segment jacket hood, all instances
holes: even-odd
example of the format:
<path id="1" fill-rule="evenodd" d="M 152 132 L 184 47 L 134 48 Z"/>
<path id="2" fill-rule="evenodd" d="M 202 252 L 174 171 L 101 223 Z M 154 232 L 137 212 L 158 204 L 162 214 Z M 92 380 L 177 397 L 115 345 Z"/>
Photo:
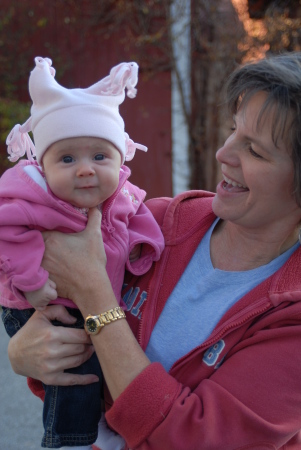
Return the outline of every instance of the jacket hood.
<path id="1" fill-rule="evenodd" d="M 214 194 L 210 192 L 197 190 L 192 190 L 180 194 L 176 196 L 171 200 L 164 217 L 162 225 L 162 230 L 165 236 L 166 244 L 170 245 L 174 245 L 186 240 L 188 236 L 192 235 L 200 229 L 201 227 L 205 229 L 214 221 L 216 217 L 212 210 L 212 203 L 214 196 Z M 199 208 L 196 208 L 196 199 L 199 199 Z"/>
<path id="2" fill-rule="evenodd" d="M 270 299 L 275 306 L 284 301 L 291 302 L 299 302 L 301 299 L 301 247 L 299 247 L 292 255 L 288 260 L 275 275 L 273 275 L 269 292 Z"/>
<path id="3" fill-rule="evenodd" d="M 37 162 L 31 162 L 27 160 L 22 160 L 17 164 L 4 172 L 0 179 L 0 198 L 8 198 L 19 199 L 28 201 L 36 203 L 41 203 L 41 198 L 45 198 L 45 194 L 48 198 L 49 194 L 35 182 L 24 170 L 25 166 L 31 165 L 37 168 L 37 169 L 41 174 L 41 170 Z"/>

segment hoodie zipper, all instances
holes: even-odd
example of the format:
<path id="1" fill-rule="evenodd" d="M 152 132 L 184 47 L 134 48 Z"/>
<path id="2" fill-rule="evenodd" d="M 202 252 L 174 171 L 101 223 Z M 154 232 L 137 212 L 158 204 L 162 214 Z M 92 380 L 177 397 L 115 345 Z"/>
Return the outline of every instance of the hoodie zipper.
<path id="1" fill-rule="evenodd" d="M 190 358 L 194 353 L 204 349 L 209 348 L 214 344 L 221 340 L 228 332 L 243 325 L 251 319 L 264 313 L 268 311 L 272 307 L 272 303 L 265 299 L 260 299 L 257 303 L 256 301 L 257 307 L 253 304 L 248 307 L 247 310 L 252 309 L 252 311 L 246 315 L 246 310 L 241 311 L 234 320 L 229 318 L 230 322 L 225 324 L 214 332 L 212 332 L 210 337 L 205 341 L 197 347 L 193 349 L 188 353 L 174 363 L 170 369 L 169 373 L 174 369 L 175 369 L 178 363 Z M 260 305 L 264 302 L 262 301 L 266 302 L 261 308 Z M 239 318 L 242 317 L 242 319 Z"/>
<path id="2" fill-rule="evenodd" d="M 156 284 L 154 292 L 151 292 L 151 288 L 150 288 L 152 281 L 156 274 L 156 266 L 150 280 L 148 284 L 147 295 L 147 300 L 146 305 L 141 318 L 138 329 L 138 342 L 143 349 L 144 342 L 142 340 L 142 328 L 144 324 L 144 315 L 147 315 L 147 319 L 146 326 L 144 334 L 144 340 L 145 342 L 145 336 L 149 337 L 154 326 L 156 312 L 157 302 L 155 304 L 151 302 L 149 294 L 151 293 L 154 299 L 158 299 L 158 294 L 161 287 L 161 282 L 164 272 L 167 260 L 170 252 L 170 247 L 163 256 L 163 261 L 160 270 L 160 278 Z"/>
<path id="3" fill-rule="evenodd" d="M 114 232 L 115 228 L 114 227 L 110 225 L 109 221 L 107 220 L 107 216 L 110 209 L 116 198 L 119 194 L 121 190 L 124 186 L 129 176 L 124 172 L 123 173 L 124 179 L 122 180 L 117 189 L 111 197 L 107 203 L 105 201 L 105 207 L 103 208 L 102 215 L 102 222 L 108 231 L 110 233 Z"/>

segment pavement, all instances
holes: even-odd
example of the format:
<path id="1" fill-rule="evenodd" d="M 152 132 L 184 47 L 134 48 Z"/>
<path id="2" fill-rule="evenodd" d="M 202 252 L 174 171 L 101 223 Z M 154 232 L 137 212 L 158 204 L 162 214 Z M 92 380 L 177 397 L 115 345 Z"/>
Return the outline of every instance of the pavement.
<path id="1" fill-rule="evenodd" d="M 7 347 L 9 339 L 0 320 L 0 416 L 0 450 L 40 450 L 42 445 L 40 445 L 43 432 L 42 419 L 42 401 L 32 394 L 27 385 L 26 378 L 15 374 L 12 369 L 7 354 Z"/>

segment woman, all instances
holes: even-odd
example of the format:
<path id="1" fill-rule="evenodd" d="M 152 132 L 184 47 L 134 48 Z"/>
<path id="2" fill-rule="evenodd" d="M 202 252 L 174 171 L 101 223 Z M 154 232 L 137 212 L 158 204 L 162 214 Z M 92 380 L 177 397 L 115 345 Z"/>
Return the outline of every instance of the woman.
<path id="1" fill-rule="evenodd" d="M 115 320 L 104 326 L 99 333 L 91 336 L 113 403 L 106 415 L 109 425 L 126 440 L 127 449 L 175 450 L 294 449 L 301 448 L 301 353 L 301 252 L 298 238 L 301 220 L 301 53 L 270 58 L 238 69 L 230 78 L 227 89 L 228 101 L 234 124 L 232 133 L 217 154 L 223 176 L 215 194 L 195 191 L 182 194 L 173 199 L 156 199 L 148 203 L 164 233 L 166 246 L 162 257 L 144 277 L 128 279 L 124 297 L 128 309 L 127 320 Z M 44 265 L 57 285 L 60 295 L 71 298 L 78 306 L 84 316 L 97 315 L 116 307 L 117 303 L 105 270 L 105 257 L 101 240 L 98 211 L 91 211 L 88 226 L 82 234 L 63 236 L 58 233 L 47 234 Z M 71 320 L 59 307 L 49 307 L 46 313 L 37 312 L 31 320 L 10 342 L 9 355 L 15 372 L 52 384 L 86 383 L 96 381 L 92 376 L 79 377 L 62 371 L 83 361 L 90 340 L 79 331 L 56 328 L 50 324 L 49 319 Z M 38 385 L 35 381 L 32 388 L 38 393 Z"/>

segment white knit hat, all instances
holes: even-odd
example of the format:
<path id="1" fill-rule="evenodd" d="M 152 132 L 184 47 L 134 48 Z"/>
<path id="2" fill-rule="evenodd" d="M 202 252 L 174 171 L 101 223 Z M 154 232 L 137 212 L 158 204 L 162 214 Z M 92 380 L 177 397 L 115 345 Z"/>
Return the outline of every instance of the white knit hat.
<path id="1" fill-rule="evenodd" d="M 134 62 L 120 64 L 112 68 L 109 75 L 87 89 L 66 89 L 55 81 L 55 70 L 52 66 L 52 61 L 48 58 L 35 57 L 36 66 L 30 74 L 29 83 L 29 90 L 32 101 L 31 116 L 23 125 L 16 125 L 10 133 L 6 141 L 8 147 L 9 159 L 13 162 L 26 154 L 31 161 L 35 155 L 40 164 L 45 152 L 50 145 L 59 140 L 76 137 L 96 137 L 105 139 L 114 144 L 121 154 L 123 160 L 131 160 L 134 156 L 136 148 L 147 152 L 146 146 L 134 143 L 124 131 L 124 122 L 119 113 L 119 105 L 125 100 L 125 87 L 129 98 L 134 98 L 137 91 L 135 87 L 138 81 L 138 65 Z M 33 132 L 35 146 L 32 142 L 28 134 L 29 130 Z"/>

